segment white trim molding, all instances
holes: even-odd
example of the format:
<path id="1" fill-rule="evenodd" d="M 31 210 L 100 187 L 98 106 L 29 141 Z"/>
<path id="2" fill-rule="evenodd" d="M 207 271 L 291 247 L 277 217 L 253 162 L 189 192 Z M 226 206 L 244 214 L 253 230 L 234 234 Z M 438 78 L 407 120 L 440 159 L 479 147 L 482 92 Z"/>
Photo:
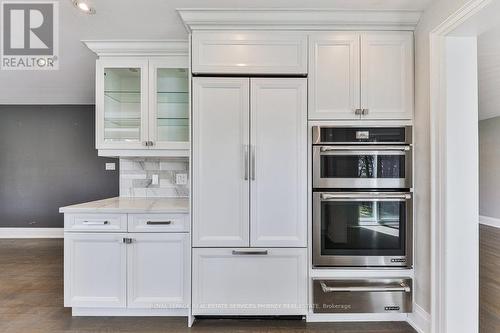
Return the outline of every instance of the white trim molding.
<path id="1" fill-rule="evenodd" d="M 413 312 L 408 314 L 407 322 L 419 333 L 431 333 L 431 319 L 430 314 L 426 312 L 423 308 L 414 303 L 413 306 Z"/>
<path id="2" fill-rule="evenodd" d="M 3 238 L 63 238 L 64 232 L 64 228 L 0 228 L 0 239 Z"/>
<path id="3" fill-rule="evenodd" d="M 273 8 L 240 9 L 232 8 L 179 8 L 177 10 L 183 21 L 188 31 L 197 30 L 263 30 L 267 29 L 278 30 L 357 30 L 368 29 L 387 30 L 414 30 L 421 16 L 421 11 L 399 10 L 355 10 L 321 9 L 315 8 L 311 9 Z"/>
<path id="4" fill-rule="evenodd" d="M 479 218 L 479 223 L 485 225 L 497 228 L 500 228 L 500 219 L 492 217 L 480 215 Z"/>
<path id="5" fill-rule="evenodd" d="M 100 57 L 107 56 L 146 56 L 150 57 L 155 56 L 170 56 L 174 55 L 183 56 L 188 55 L 188 40 L 182 40 L 172 39 L 170 40 L 82 40 L 83 43 L 92 51 Z"/>
<path id="6" fill-rule="evenodd" d="M 447 320 L 454 320 L 449 318 L 448 309 L 452 304 L 447 304 L 448 295 L 455 291 L 447 289 L 446 280 L 450 270 L 448 263 L 454 252 L 447 250 L 448 232 L 445 227 L 447 216 L 447 201 L 450 193 L 447 193 L 448 150 L 447 141 L 447 124 L 448 120 L 445 112 L 447 104 L 446 52 L 446 37 L 450 36 L 452 32 L 491 4 L 493 0 L 473 0 L 467 2 L 455 12 L 445 19 L 429 33 L 430 45 L 430 116 L 431 138 L 431 300 L 430 333 L 442 333 L 447 332 Z"/>

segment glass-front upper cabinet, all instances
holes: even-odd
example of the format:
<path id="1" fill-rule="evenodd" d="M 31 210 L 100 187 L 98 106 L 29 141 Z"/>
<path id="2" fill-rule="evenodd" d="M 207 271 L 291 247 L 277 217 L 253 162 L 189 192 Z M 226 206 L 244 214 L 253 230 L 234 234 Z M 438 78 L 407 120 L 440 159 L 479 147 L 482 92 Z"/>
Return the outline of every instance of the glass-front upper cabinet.
<path id="1" fill-rule="evenodd" d="M 148 65 L 148 60 L 105 59 L 97 61 L 96 74 L 96 122 L 97 128 L 96 137 L 98 149 L 146 149 L 148 138 L 148 125 L 147 121 L 148 107 L 148 93 L 147 89 Z"/>
<path id="2" fill-rule="evenodd" d="M 173 56 L 160 59 L 152 58 L 109 58 L 97 60 L 96 100 L 97 134 L 97 149 L 104 150 L 126 150 L 131 149 L 152 150 L 156 149 L 167 150 L 189 150 L 189 79 L 188 60 L 186 56 Z"/>
<path id="3" fill-rule="evenodd" d="M 150 92 L 149 109 L 149 136 L 153 149 L 189 149 L 189 77 L 188 62 L 186 57 L 172 58 L 167 61 L 159 60 L 150 60 L 149 65 L 149 88 Z"/>

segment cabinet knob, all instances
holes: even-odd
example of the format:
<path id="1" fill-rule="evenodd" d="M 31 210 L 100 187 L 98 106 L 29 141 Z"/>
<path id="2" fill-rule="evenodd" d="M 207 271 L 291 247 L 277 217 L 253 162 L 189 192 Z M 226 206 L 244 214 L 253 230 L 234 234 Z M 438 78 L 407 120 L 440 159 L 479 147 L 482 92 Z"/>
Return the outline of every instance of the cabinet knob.
<path id="1" fill-rule="evenodd" d="M 360 108 L 354 110 L 355 115 L 362 115 L 363 111 L 363 109 L 358 109 Z"/>
<path id="2" fill-rule="evenodd" d="M 364 115 L 368 115 L 369 111 L 369 109 L 362 109 L 362 113 L 360 114 Z"/>

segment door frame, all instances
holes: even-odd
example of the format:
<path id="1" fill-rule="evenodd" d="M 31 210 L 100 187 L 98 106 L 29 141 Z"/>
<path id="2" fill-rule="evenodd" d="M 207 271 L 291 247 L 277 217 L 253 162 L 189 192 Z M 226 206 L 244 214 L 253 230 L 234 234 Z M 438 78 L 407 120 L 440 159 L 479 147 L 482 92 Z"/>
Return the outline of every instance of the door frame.
<path id="1" fill-rule="evenodd" d="M 447 147 L 447 129 L 452 123 L 446 116 L 448 86 L 446 73 L 447 57 L 446 52 L 448 37 L 456 36 L 457 29 L 476 24 L 476 31 L 466 33 L 462 32 L 459 36 L 473 37 L 478 35 L 485 26 L 485 22 L 479 23 L 483 15 L 489 21 L 492 9 L 498 9 L 493 0 L 473 0 L 466 3 L 430 32 L 430 88 L 431 176 L 431 316 L 431 333 L 447 333 L 447 322 L 462 313 L 455 313 L 448 296 L 458 290 L 448 290 L 446 277 L 450 278 L 453 273 L 449 267 L 449 263 L 460 261 L 459 255 L 460 249 L 455 245 L 447 243 L 447 238 L 454 235 L 446 228 L 448 216 L 447 212 L 456 205 L 446 201 L 453 195 L 447 195 L 449 184 L 446 178 L 453 165 L 449 156 L 452 147 Z M 478 237 L 471 237 L 466 239 L 465 246 L 479 248 Z M 467 303 L 464 307 L 476 306 L 479 289 L 473 291 L 476 297 L 473 304 Z M 466 188 L 471 184 L 457 178 L 458 186 Z M 474 260 L 473 267 L 464 267 L 463 270 L 477 269 L 479 257 Z M 463 297 L 465 301 L 470 301 L 470 294 Z M 479 199 L 477 191 L 475 191 L 476 203 Z M 478 145 L 476 141 L 475 145 L 476 153 Z M 461 278 L 454 275 L 453 278 Z M 474 320 L 478 322 L 478 316 Z"/>

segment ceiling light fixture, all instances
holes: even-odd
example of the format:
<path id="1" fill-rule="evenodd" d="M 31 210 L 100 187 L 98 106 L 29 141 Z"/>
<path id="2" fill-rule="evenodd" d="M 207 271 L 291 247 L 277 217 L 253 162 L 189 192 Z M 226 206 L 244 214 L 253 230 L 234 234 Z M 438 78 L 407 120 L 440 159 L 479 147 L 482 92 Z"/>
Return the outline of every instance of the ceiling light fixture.
<path id="1" fill-rule="evenodd" d="M 95 14 L 96 11 L 95 10 L 86 0 L 73 0 L 73 5 L 81 11 L 87 14 Z"/>

